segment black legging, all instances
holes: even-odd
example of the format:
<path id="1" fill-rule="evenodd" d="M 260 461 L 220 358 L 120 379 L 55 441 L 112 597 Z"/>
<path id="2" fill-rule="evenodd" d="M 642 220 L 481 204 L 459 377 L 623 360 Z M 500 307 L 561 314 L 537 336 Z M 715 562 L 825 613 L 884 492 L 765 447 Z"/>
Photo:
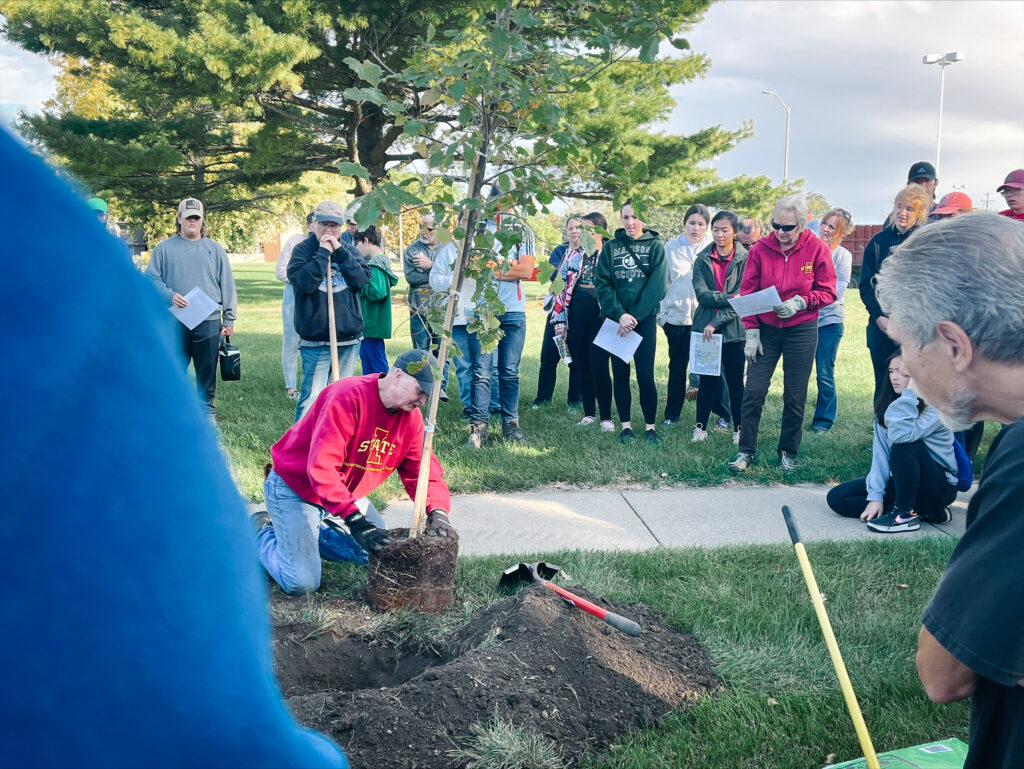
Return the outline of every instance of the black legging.
<path id="1" fill-rule="evenodd" d="M 666 323 L 662 327 L 668 345 L 669 371 L 666 402 L 664 416 L 665 420 L 679 421 L 688 382 L 687 371 L 689 360 L 692 325 L 675 325 Z M 712 398 L 711 410 L 723 419 L 730 420 L 730 403 L 726 401 L 725 387 L 719 386 Z"/>
<path id="2" fill-rule="evenodd" d="M 722 374 L 729 392 L 730 404 L 742 404 L 744 392 L 744 371 L 745 367 L 744 342 L 736 341 L 722 344 Z M 696 404 L 696 424 L 706 430 L 711 411 L 720 394 L 722 377 L 716 376 L 701 375 Z M 733 429 L 739 431 L 741 409 L 733 409 L 734 422 Z"/>
<path id="3" fill-rule="evenodd" d="M 607 360 L 611 360 L 614 383 L 614 398 L 620 421 L 631 422 L 631 396 L 630 375 L 631 365 L 594 344 L 591 349 L 591 365 L 594 372 L 595 393 L 603 421 L 610 418 L 611 385 L 607 373 Z M 656 349 L 656 316 L 652 316 L 640 321 L 634 329 L 643 338 L 633 357 L 636 367 L 636 375 L 642 412 L 646 424 L 653 424 L 656 418 L 657 392 L 654 376 L 654 365 Z"/>
<path id="4" fill-rule="evenodd" d="M 873 322 L 867 326 L 866 335 L 867 345 L 872 363 L 874 376 L 874 391 L 872 399 L 872 403 L 878 400 L 879 395 L 888 385 L 888 358 L 898 349 L 896 343 Z"/>
<path id="5" fill-rule="evenodd" d="M 597 302 L 577 292 L 569 305 L 567 317 L 568 328 L 567 338 L 570 354 L 573 360 L 572 368 L 577 374 L 584 416 L 595 417 L 595 388 L 591 350 L 593 341 L 603 322 Z M 610 419 L 610 403 L 607 415 L 602 415 L 601 419 Z M 603 365 L 607 376 L 607 360 Z"/>
<path id="6" fill-rule="evenodd" d="M 915 511 L 926 522 L 933 519 L 942 520 L 941 511 L 956 498 L 956 487 L 947 481 L 944 470 L 931 455 L 922 440 L 909 443 L 893 444 L 890 449 L 890 476 L 882 502 L 885 510 L 896 507 L 903 511 Z M 827 493 L 827 503 L 834 512 L 846 517 L 859 517 L 868 503 L 865 477 L 841 483 Z"/>

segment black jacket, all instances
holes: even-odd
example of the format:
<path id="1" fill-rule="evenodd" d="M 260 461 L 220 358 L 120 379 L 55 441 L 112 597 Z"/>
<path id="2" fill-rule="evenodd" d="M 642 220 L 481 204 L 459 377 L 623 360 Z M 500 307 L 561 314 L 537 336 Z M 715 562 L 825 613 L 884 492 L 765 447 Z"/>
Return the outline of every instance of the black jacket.
<path id="1" fill-rule="evenodd" d="M 717 292 L 714 269 L 710 258 L 715 247 L 714 242 L 701 251 L 696 258 L 692 271 L 692 278 L 696 297 L 699 305 L 694 315 L 692 327 L 693 332 L 702 332 L 709 323 L 715 326 L 717 333 L 723 334 L 723 343 L 741 341 L 745 340 L 745 333 L 742 321 L 730 304 L 728 298 L 739 294 L 748 251 L 736 240 L 733 245 L 735 250 L 726 273 L 724 292 Z"/>
<path id="2" fill-rule="evenodd" d="M 287 270 L 288 278 L 295 295 L 295 308 L 294 323 L 296 331 L 303 340 L 322 342 L 330 341 L 329 331 L 326 280 L 328 257 L 332 263 L 335 326 L 339 343 L 360 338 L 363 328 L 363 320 L 358 292 L 371 280 L 371 268 L 354 247 L 344 242 L 332 253 L 321 247 L 315 235 L 311 233 L 308 238 L 295 246 Z"/>
<path id="3" fill-rule="evenodd" d="M 869 314 L 869 323 L 873 323 L 880 317 L 884 315 L 875 294 L 874 276 L 878 273 L 885 259 L 916 230 L 916 226 L 901 234 L 895 225 L 889 224 L 872 237 L 865 248 L 858 284 L 860 294 Z"/>

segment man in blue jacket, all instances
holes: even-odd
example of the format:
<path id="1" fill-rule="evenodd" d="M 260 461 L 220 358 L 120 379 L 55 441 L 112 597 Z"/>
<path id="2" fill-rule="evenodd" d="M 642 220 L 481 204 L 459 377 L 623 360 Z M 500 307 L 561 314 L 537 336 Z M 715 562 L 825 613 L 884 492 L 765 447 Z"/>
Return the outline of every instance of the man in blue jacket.
<path id="1" fill-rule="evenodd" d="M 0 380 L 0 487 L 5 490 L 4 536 L 0 537 L 0 613 L 7 628 L 0 643 L 5 664 L 0 709 L 0 767 L 346 767 L 344 756 L 329 740 L 299 727 L 285 709 L 273 675 L 266 592 L 246 514 L 200 402 L 175 357 L 181 337 L 152 283 L 125 261 L 92 212 L 41 162 L 0 128 L 0 174 L 19 183 L 0 186 L 0 205 L 9 217 L 4 240 L 13 253 L 32 253 L 35 259 L 10 260 L 0 314 L 9 330 Z M 39 237 L 39 211 L 57 219 L 76 245 L 69 250 L 57 239 Z M 61 303 L 53 305 L 53 275 L 75 276 L 61 285 Z M 47 493 L 59 491 L 60 504 L 40 506 Z"/>
<path id="2" fill-rule="evenodd" d="M 371 269 L 356 249 L 341 238 L 347 215 L 337 202 L 326 201 L 315 207 L 313 232 L 303 241 L 294 247 L 287 271 L 288 280 L 295 294 L 295 327 L 300 339 L 299 347 L 302 360 L 303 377 L 295 417 L 297 422 L 332 380 L 328 300 L 333 303 L 339 363 L 339 379 L 353 374 L 362 337 L 363 323 L 359 292 L 371 279 Z M 327 286 L 328 261 L 332 266 L 330 291 Z"/>

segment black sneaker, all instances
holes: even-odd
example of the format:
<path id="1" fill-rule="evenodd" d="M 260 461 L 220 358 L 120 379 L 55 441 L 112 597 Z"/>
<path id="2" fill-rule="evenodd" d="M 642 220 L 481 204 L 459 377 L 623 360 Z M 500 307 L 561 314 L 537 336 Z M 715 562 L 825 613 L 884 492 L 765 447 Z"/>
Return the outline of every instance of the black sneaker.
<path id="1" fill-rule="evenodd" d="M 645 432 L 645 439 L 648 443 L 656 445 L 661 443 L 661 440 L 657 433 L 655 429 L 646 429 Z"/>
<path id="2" fill-rule="evenodd" d="M 895 533 L 915 531 L 920 528 L 919 518 L 914 511 L 906 512 L 893 508 L 890 512 L 867 522 L 867 527 L 874 531 L 882 533 Z"/>
<path id="3" fill-rule="evenodd" d="M 502 424 L 502 436 L 505 441 L 521 445 L 526 443 L 526 436 L 520 428 L 517 420 L 512 420 Z"/>
<path id="4" fill-rule="evenodd" d="M 779 455 L 779 468 L 782 473 L 791 473 L 796 471 L 796 464 L 795 457 L 791 454 L 785 451 L 781 451 Z"/>
<path id="5" fill-rule="evenodd" d="M 628 444 L 633 442 L 635 438 L 633 431 L 629 428 L 624 428 L 620 433 L 619 439 L 620 443 L 624 444 Z"/>
<path id="6" fill-rule="evenodd" d="M 936 512 L 927 514 L 928 515 L 922 514 L 920 517 L 922 521 L 932 524 L 944 524 L 949 523 L 952 519 L 952 513 L 950 507 L 946 507 Z"/>
<path id="7" fill-rule="evenodd" d="M 257 535 L 267 527 L 272 525 L 272 519 L 266 511 L 262 510 L 250 513 L 250 519 Z"/>
<path id="8" fill-rule="evenodd" d="M 568 413 L 574 414 L 581 413 L 583 409 L 583 405 L 582 402 L 575 402 L 573 403 L 569 403 L 567 406 Z"/>
<path id="9" fill-rule="evenodd" d="M 678 418 L 665 418 L 661 424 L 665 427 L 671 427 L 678 424 Z"/>
<path id="10" fill-rule="evenodd" d="M 745 472 L 753 462 L 753 455 L 745 452 L 740 451 L 736 456 L 733 461 L 728 464 L 728 469 L 730 472 L 737 473 Z"/>
<path id="11" fill-rule="evenodd" d="M 531 409 L 537 410 L 543 406 L 550 404 L 550 400 L 534 400 L 531 405 Z"/>

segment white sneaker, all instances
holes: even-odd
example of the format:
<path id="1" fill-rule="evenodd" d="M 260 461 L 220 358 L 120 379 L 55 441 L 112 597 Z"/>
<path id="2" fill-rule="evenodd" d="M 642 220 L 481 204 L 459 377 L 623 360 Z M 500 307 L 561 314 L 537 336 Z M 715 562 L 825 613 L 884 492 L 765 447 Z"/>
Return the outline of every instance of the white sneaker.
<path id="1" fill-rule="evenodd" d="M 740 432 L 741 431 L 737 430 L 733 432 L 732 441 L 735 445 L 739 446 L 740 436 Z"/>
<path id="2" fill-rule="evenodd" d="M 698 426 L 694 428 L 692 436 L 692 442 L 700 442 L 704 441 L 707 437 L 707 431 L 702 429 Z"/>

